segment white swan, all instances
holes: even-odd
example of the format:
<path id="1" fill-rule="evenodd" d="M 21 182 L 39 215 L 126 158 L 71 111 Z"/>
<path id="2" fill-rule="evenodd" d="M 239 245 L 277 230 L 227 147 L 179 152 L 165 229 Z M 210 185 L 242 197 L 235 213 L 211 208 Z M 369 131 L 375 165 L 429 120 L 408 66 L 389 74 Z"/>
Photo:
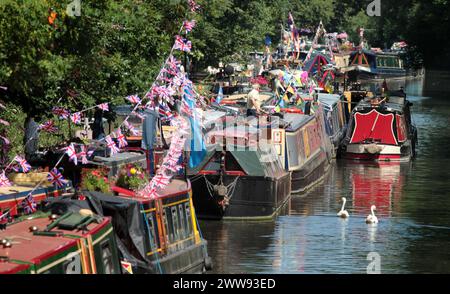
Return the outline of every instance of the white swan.
<path id="1" fill-rule="evenodd" d="M 374 211 L 376 210 L 376 206 L 374 205 L 372 205 L 371 210 L 371 214 L 367 216 L 366 221 L 367 224 L 378 224 L 378 219 L 375 215 Z"/>
<path id="2" fill-rule="evenodd" d="M 349 217 L 349 213 L 345 210 L 344 210 L 346 203 L 346 198 L 344 197 L 342 198 L 343 204 L 343 205 L 340 212 L 338 212 L 337 216 L 341 217 L 342 218 L 347 218 Z"/>

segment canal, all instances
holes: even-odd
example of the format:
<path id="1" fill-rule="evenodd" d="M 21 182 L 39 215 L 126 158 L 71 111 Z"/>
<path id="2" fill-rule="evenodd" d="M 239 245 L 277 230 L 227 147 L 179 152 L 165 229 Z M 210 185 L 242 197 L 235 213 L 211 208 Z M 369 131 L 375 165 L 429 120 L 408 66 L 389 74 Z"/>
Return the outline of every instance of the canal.
<path id="1" fill-rule="evenodd" d="M 366 274 L 369 263 L 368 257 L 378 256 L 381 273 L 450 273 L 450 99 L 443 97 L 426 97 L 422 92 L 422 80 L 406 82 L 406 90 L 413 105 L 413 119 L 418 129 L 419 138 L 418 157 L 412 163 L 377 165 L 338 161 L 333 164 L 324 181 L 306 194 L 293 196 L 287 213 L 270 222 L 256 223 L 214 222 L 201 222 L 202 233 L 208 241 L 208 250 L 214 262 L 214 273 L 236 274 L 241 273 L 307 274 L 324 273 L 347 273 Z M 380 223 L 376 226 L 369 226 L 364 222 L 372 204 L 377 205 L 377 213 Z M 341 197 L 346 197 L 350 218 L 346 221 L 336 216 L 342 205 Z"/>

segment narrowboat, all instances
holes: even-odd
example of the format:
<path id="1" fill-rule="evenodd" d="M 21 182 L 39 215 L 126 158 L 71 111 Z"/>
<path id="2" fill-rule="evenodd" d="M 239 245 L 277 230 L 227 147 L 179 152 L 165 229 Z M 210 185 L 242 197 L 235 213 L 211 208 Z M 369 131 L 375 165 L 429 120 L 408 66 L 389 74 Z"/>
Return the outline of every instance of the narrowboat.
<path id="1" fill-rule="evenodd" d="M 324 119 L 320 109 L 312 116 L 294 113 L 283 113 L 277 129 L 272 129 L 271 139 L 271 143 L 275 148 L 283 164 L 285 169 L 291 173 L 291 193 L 303 193 L 322 180 L 329 168 L 332 157 L 332 146 L 329 139 L 325 134 Z"/>
<path id="2" fill-rule="evenodd" d="M 121 268 L 117 252 L 117 247 L 113 227 L 109 218 L 85 214 L 81 212 L 68 212 L 62 215 L 37 214 L 10 224 L 0 233 L 0 274 L 121 274 Z"/>
<path id="3" fill-rule="evenodd" d="M 268 143 L 258 139 L 259 133 L 258 129 L 246 126 L 238 126 L 210 132 L 207 139 L 208 143 L 208 151 L 204 159 L 197 168 L 188 169 L 188 174 L 192 183 L 194 195 L 194 205 L 198 213 L 199 218 L 221 220 L 271 220 L 278 214 L 290 198 L 290 173 L 285 171 L 282 163 L 274 148 Z"/>
<path id="4" fill-rule="evenodd" d="M 336 157 L 338 153 L 338 150 L 344 137 L 346 133 L 347 121 L 345 113 L 345 107 L 343 103 L 341 95 L 318 93 L 318 101 L 322 104 L 323 108 L 325 120 L 325 127 L 326 133 L 330 139 L 334 147 L 333 151 L 333 157 Z"/>
<path id="5" fill-rule="evenodd" d="M 81 191 L 84 201 L 76 201 L 71 198 L 59 199 L 52 202 L 50 206 L 53 213 L 59 213 L 81 208 L 92 210 L 95 214 L 111 218 L 112 225 L 116 236 L 118 246 L 120 262 L 123 268 L 123 274 L 185 274 L 202 273 L 212 268 L 211 260 L 207 253 L 207 243 L 201 235 L 192 201 L 192 189 L 189 181 L 174 180 L 163 190 L 159 189 L 157 199 L 149 199 L 138 196 L 135 192 L 119 187 L 113 186 L 112 190 L 116 196 L 99 192 Z"/>
<path id="6" fill-rule="evenodd" d="M 13 217 L 19 214 L 19 205 L 30 193 L 38 206 L 43 201 L 52 197 L 59 197 L 72 189 L 72 185 L 70 181 L 61 187 L 56 187 L 47 181 L 47 177 L 48 173 L 42 172 L 32 172 L 27 174 L 19 173 L 13 173 L 8 176 L 13 186 L 8 186 L 0 187 L 0 211 L 4 212 L 9 211 L 9 215 Z"/>
<path id="7" fill-rule="evenodd" d="M 399 93 L 394 93 L 396 94 L 382 100 L 379 98 L 368 98 L 360 102 L 354 109 L 350 120 L 347 134 L 343 146 L 346 159 L 358 160 L 385 161 L 409 161 L 416 155 L 417 134 L 417 130 L 412 122 L 410 108 L 413 104 L 406 99 L 406 95 Z"/>

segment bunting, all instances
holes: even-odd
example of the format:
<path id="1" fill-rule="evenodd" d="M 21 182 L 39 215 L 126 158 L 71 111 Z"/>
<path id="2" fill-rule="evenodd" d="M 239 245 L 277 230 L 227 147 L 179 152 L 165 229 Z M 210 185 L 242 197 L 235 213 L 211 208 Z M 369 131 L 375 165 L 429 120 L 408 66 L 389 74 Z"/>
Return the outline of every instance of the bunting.
<path id="1" fill-rule="evenodd" d="M 26 214 L 31 214 L 37 211 L 37 205 L 32 195 L 30 193 L 26 198 L 22 200 L 21 204 L 20 204 Z"/>
<path id="2" fill-rule="evenodd" d="M 122 132 L 120 128 L 118 130 L 117 128 L 116 134 L 119 146 L 119 148 L 124 148 L 129 145 L 128 144 L 128 143 L 125 136 Z"/>
<path id="3" fill-rule="evenodd" d="M 63 175 L 60 173 L 58 169 L 54 168 L 48 173 L 47 180 L 50 182 L 55 186 L 58 188 L 60 188 L 65 187 L 68 183 L 68 181 L 64 179 Z"/>
<path id="4" fill-rule="evenodd" d="M 31 170 L 31 166 L 25 159 L 20 156 L 16 156 L 14 157 L 14 161 L 15 161 L 19 164 L 21 168 L 23 173 L 26 173 L 30 171 Z"/>
<path id="5" fill-rule="evenodd" d="M 12 185 L 8 178 L 7 177 L 5 173 L 5 171 L 1 171 L 3 172 L 0 175 L 0 187 L 10 187 Z"/>
<path id="6" fill-rule="evenodd" d="M 174 49 L 179 50 L 185 52 L 191 52 L 192 47 L 192 43 L 186 39 L 185 39 L 178 35 L 177 34 L 175 42 Z"/>
<path id="7" fill-rule="evenodd" d="M 110 135 L 109 135 L 105 137 L 105 140 L 107 144 L 107 146 L 110 151 L 111 155 L 114 155 L 120 152 L 120 151 L 116 144 L 113 140 Z"/>
<path id="8" fill-rule="evenodd" d="M 75 147 L 73 143 L 72 143 L 67 147 L 65 149 L 65 155 L 66 153 L 69 157 L 69 161 L 71 161 L 76 165 L 78 164 L 77 155 Z"/>
<path id="9" fill-rule="evenodd" d="M 50 133 L 54 134 L 54 133 L 58 132 L 58 128 L 57 128 L 52 120 L 50 120 L 46 122 L 45 123 L 40 125 L 39 128 L 39 129 L 47 132 Z"/>

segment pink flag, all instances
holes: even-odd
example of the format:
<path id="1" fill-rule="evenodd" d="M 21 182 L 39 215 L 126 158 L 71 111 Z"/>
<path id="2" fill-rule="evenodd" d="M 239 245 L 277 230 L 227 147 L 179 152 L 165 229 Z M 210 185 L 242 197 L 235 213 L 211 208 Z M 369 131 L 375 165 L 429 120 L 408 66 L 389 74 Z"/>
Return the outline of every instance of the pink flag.
<path id="1" fill-rule="evenodd" d="M 65 152 L 69 157 L 69 161 L 73 161 L 76 166 L 78 164 L 77 155 L 74 144 L 72 143 L 67 147 L 65 148 Z"/>
<path id="2" fill-rule="evenodd" d="M 58 128 L 57 128 L 52 120 L 50 120 L 42 124 L 41 124 L 39 128 L 49 133 L 56 133 L 58 130 Z"/>
<path id="3" fill-rule="evenodd" d="M 109 111 L 109 107 L 108 103 L 105 103 L 97 105 L 98 108 L 104 111 Z"/>
<path id="4" fill-rule="evenodd" d="M 175 42 L 174 49 L 179 50 L 185 52 L 190 52 L 192 48 L 192 43 L 186 39 L 185 39 L 178 35 L 177 34 Z"/>
<path id="5" fill-rule="evenodd" d="M 82 116 L 80 112 L 76 112 L 78 113 L 75 113 L 70 116 L 71 120 L 74 124 L 81 124 L 81 122 Z"/>
<path id="6" fill-rule="evenodd" d="M 186 34 L 192 31 L 196 25 L 196 21 L 194 20 L 190 21 L 184 21 L 183 26 L 186 32 Z"/>
<path id="7" fill-rule="evenodd" d="M 21 167 L 23 172 L 26 173 L 31 170 L 31 166 L 25 159 L 20 156 L 15 156 L 14 159 L 20 166 Z"/>
<path id="8" fill-rule="evenodd" d="M 111 153 L 111 155 L 115 155 L 115 154 L 119 153 L 120 149 L 118 148 L 116 144 L 113 140 L 110 135 L 109 135 L 105 137 L 105 140 L 109 149 Z"/>
<path id="9" fill-rule="evenodd" d="M 3 172 L 0 175 L 0 187 L 7 187 L 11 186 L 11 183 L 7 177 L 5 173 L 5 171 L 1 171 Z"/>
<path id="10" fill-rule="evenodd" d="M 126 97 L 127 100 L 133 104 L 137 104 L 141 103 L 141 99 L 136 95 L 133 95 Z"/>
<path id="11" fill-rule="evenodd" d="M 125 148 L 128 144 L 128 143 L 125 136 L 122 132 L 120 128 L 116 131 L 116 134 L 120 149 L 121 148 Z"/>

